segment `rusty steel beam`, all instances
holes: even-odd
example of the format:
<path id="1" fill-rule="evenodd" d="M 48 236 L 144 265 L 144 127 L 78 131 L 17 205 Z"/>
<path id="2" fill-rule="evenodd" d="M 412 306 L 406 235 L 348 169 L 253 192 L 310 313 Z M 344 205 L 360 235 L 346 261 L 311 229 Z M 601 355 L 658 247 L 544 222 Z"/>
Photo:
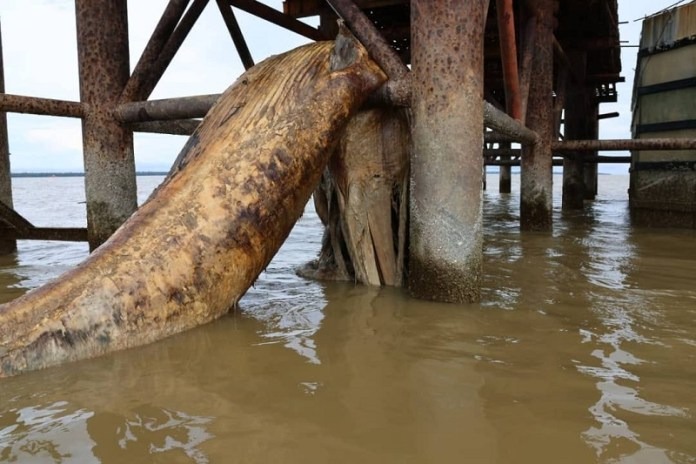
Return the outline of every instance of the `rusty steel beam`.
<path id="1" fill-rule="evenodd" d="M 88 241 L 88 233 L 86 228 L 50 228 L 36 227 L 29 230 L 24 234 L 16 238 L 27 240 L 43 240 L 66 241 L 76 241 L 81 242 Z"/>
<path id="2" fill-rule="evenodd" d="M 599 155 L 595 156 L 591 156 L 583 159 L 582 161 L 586 163 L 595 164 L 599 163 L 610 164 L 630 164 L 632 160 L 632 156 L 606 156 Z"/>
<path id="3" fill-rule="evenodd" d="M 484 160 L 484 165 L 487 166 L 513 167 L 517 167 L 521 165 L 521 161 L 518 159 L 504 159 L 506 160 L 500 159 L 502 160 Z M 503 193 L 511 193 L 509 192 L 500 192 Z"/>
<path id="4" fill-rule="evenodd" d="M 499 132 L 493 131 L 484 131 L 484 143 L 488 144 L 493 143 L 498 143 L 517 142 L 516 138 Z"/>
<path id="5" fill-rule="evenodd" d="M 0 93 L 0 111 L 5 112 L 25 113 L 29 114 L 55 116 L 72 117 L 79 118 L 83 117 L 85 112 L 83 103 L 79 102 L 42 98 Z"/>
<path id="6" fill-rule="evenodd" d="M 607 163 L 611 164 L 630 163 L 632 157 L 628 156 L 611 156 L 592 155 L 585 157 L 580 157 L 579 161 L 583 163 Z M 520 149 L 503 148 L 496 148 L 494 149 L 484 149 L 483 153 L 484 159 L 490 160 L 491 157 L 503 157 L 505 156 L 517 158 L 521 158 L 522 152 Z M 575 156 L 576 152 L 569 152 L 566 151 L 554 153 L 554 157 L 564 157 Z M 502 158 L 500 161 L 504 161 Z"/>
<path id="7" fill-rule="evenodd" d="M 644 139 L 619 139 L 589 140 L 573 140 L 557 141 L 552 143 L 553 150 L 561 152 L 570 151 L 621 151 L 644 150 L 692 150 L 696 149 L 696 138 L 648 138 Z"/>
<path id="8" fill-rule="evenodd" d="M 593 87 L 584 84 L 587 62 L 587 53 L 583 51 L 571 51 L 568 57 L 570 61 L 569 66 L 577 75 L 581 84 L 568 85 L 568 103 L 565 113 L 564 130 L 565 140 L 596 138 L 596 134 L 598 105 L 594 96 L 595 91 Z M 563 169 L 562 206 L 563 210 L 579 210 L 584 208 L 584 201 L 586 196 L 585 173 L 586 167 L 583 158 L 595 157 L 596 153 L 591 151 L 582 153 L 574 152 L 564 159 Z"/>
<path id="9" fill-rule="evenodd" d="M 349 27 L 351 31 L 366 48 L 370 56 L 383 70 L 391 79 L 398 79 L 404 77 L 409 71 L 407 67 L 395 51 L 386 41 L 382 34 L 371 21 L 352 0 L 327 0 L 327 2 L 334 10 L 346 23 Z"/>
<path id="10" fill-rule="evenodd" d="M 132 132 L 113 117 L 111 109 L 116 105 L 129 78 L 129 56 L 126 0 L 75 0 L 79 76 L 81 101 L 87 105 L 82 125 L 82 130 L 87 208 L 87 219 L 90 249 L 94 249 L 106 240 L 137 208 L 135 168 Z"/>
<path id="11" fill-rule="evenodd" d="M 189 136 L 193 134 L 196 129 L 200 124 L 201 121 L 196 119 L 184 119 L 180 120 L 160 121 L 149 121 L 133 123 L 129 124 L 130 129 L 136 132 L 153 133 Z"/>
<path id="12" fill-rule="evenodd" d="M 495 157 L 500 156 L 510 156 L 519 157 L 521 154 L 521 149 L 514 149 L 507 147 L 500 147 L 502 148 L 488 149 L 484 149 L 483 153 L 484 157 L 488 157 L 493 156 Z"/>
<path id="13" fill-rule="evenodd" d="M 555 57 L 562 63 L 566 70 L 569 74 L 575 85 L 583 85 L 584 83 L 576 73 L 576 70 L 571 61 L 568 55 L 554 34 L 553 43 Z M 584 78 L 584 71 L 583 73 L 583 80 Z"/>
<path id="14" fill-rule="evenodd" d="M 598 74 L 587 75 L 586 79 L 588 83 L 597 84 L 615 83 L 620 82 L 625 82 L 625 78 L 618 73 L 596 73 Z"/>
<path id="15" fill-rule="evenodd" d="M 254 66 L 254 60 L 248 48 L 246 41 L 240 28 L 232 8 L 229 4 L 228 0 L 216 0 L 219 9 L 226 26 L 244 67 L 247 70 Z"/>
<path id="16" fill-rule="evenodd" d="M 515 33 L 515 21 L 513 7 L 513 0 L 496 0 L 499 37 L 501 55 L 503 67 L 503 76 L 505 88 L 505 95 L 507 112 L 513 118 L 519 120 L 523 120 L 517 57 L 517 49 Z"/>
<path id="17" fill-rule="evenodd" d="M 131 101 L 137 99 L 143 82 L 161 53 L 172 34 L 187 7 L 190 0 L 170 0 L 156 27 L 152 34 L 121 95 L 120 100 L 124 102 Z"/>
<path id="18" fill-rule="evenodd" d="M 283 9 L 286 14 L 295 17 L 303 17 L 314 16 L 320 14 L 322 9 L 325 5 L 325 0 L 303 0 L 300 2 L 287 0 L 283 2 Z M 356 0 L 356 4 L 362 8 L 380 8 L 382 7 L 407 4 L 409 0 Z"/>
<path id="19" fill-rule="evenodd" d="M 621 44 L 619 36 L 604 36 L 600 37 L 564 37 L 563 40 L 564 49 L 580 51 L 580 50 L 587 51 L 592 51 L 606 49 L 619 48 Z"/>
<path id="20" fill-rule="evenodd" d="M 397 80 L 389 80 L 369 96 L 365 103 L 366 107 L 390 106 L 403 107 L 410 107 L 411 103 L 412 85 L 409 73 Z"/>
<path id="21" fill-rule="evenodd" d="M 119 104 L 114 110 L 114 115 L 120 121 L 129 124 L 148 121 L 165 121 L 203 117 L 222 94 L 210 94 L 197 96 L 124 103 Z M 404 78 L 387 82 L 370 96 L 365 103 L 365 107 L 390 106 L 409 107 L 412 90 L 410 77 L 408 73 Z M 180 133 L 180 129 L 174 129 L 176 134 Z M 152 128 L 157 127 L 151 124 Z M 139 126 L 144 128 L 149 126 Z"/>
<path id="22" fill-rule="evenodd" d="M 552 156 L 551 145 L 554 135 L 553 90 L 553 56 L 554 0 L 536 0 L 534 4 L 537 29 L 532 66 L 534 78 L 530 82 L 527 113 L 527 127 L 539 135 L 538 143 L 523 145 L 520 205 L 520 226 L 522 230 L 547 231 L 552 230 Z"/>
<path id="23" fill-rule="evenodd" d="M 522 108 L 522 96 L 520 88 L 520 80 L 518 63 L 514 12 L 513 7 L 513 0 L 496 0 L 497 20 L 498 25 L 501 59 L 503 67 L 503 74 L 506 108 L 508 114 L 514 119 L 523 122 L 525 118 Z M 511 193 L 511 170 L 510 166 L 501 165 L 499 173 L 499 193 Z M 509 160 L 509 155 L 503 157 Z"/>
<path id="24" fill-rule="evenodd" d="M 220 96 L 220 94 L 209 94 L 196 96 L 125 103 L 121 104 L 115 108 L 114 113 L 115 117 L 121 122 L 130 123 L 148 121 L 161 121 L 204 117 Z"/>
<path id="25" fill-rule="evenodd" d="M 457 4 L 457 8 L 450 8 L 450 2 L 411 0 L 412 102 L 412 125 L 413 153 L 411 157 L 410 230 L 408 286 L 412 295 L 419 298 L 450 302 L 475 302 L 480 300 L 482 252 L 482 201 L 483 163 L 482 151 L 483 89 L 483 44 L 486 0 L 471 0 Z"/>
<path id="26" fill-rule="evenodd" d="M 484 160 L 484 165 L 487 166 L 514 167 L 521 167 L 521 158 L 517 159 L 495 160 Z M 558 159 L 554 159 L 552 163 L 553 166 L 563 166 L 563 160 Z"/>
<path id="27" fill-rule="evenodd" d="M 139 86 L 133 91 L 129 92 L 130 100 L 145 100 L 149 97 L 184 41 L 190 31 L 200 16 L 202 12 L 208 3 L 208 0 L 194 0 L 166 41 L 166 43 L 154 60 L 148 66 L 145 62 L 142 74 L 138 76 Z"/>
<path id="28" fill-rule="evenodd" d="M 536 17 L 532 16 L 527 19 L 524 27 L 522 44 L 522 57 L 520 65 L 520 76 L 521 108 L 521 112 L 524 116 L 524 120 L 526 121 L 530 85 L 532 77 L 532 65 L 536 41 L 537 23 Z"/>
<path id="29" fill-rule="evenodd" d="M 630 164 L 631 158 L 626 156 L 622 157 L 618 156 L 598 156 L 594 157 L 590 157 L 582 160 L 583 163 L 592 164 L 602 163 L 605 164 Z M 521 164 L 520 158 L 516 160 L 484 160 L 484 164 L 487 166 L 520 166 Z M 553 167 L 559 167 L 564 166 L 563 160 L 559 159 L 554 159 L 552 163 Z"/>
<path id="30" fill-rule="evenodd" d="M 240 9 L 246 12 L 298 34 L 315 41 L 327 40 L 319 30 L 304 23 L 294 18 L 264 4 L 254 0 L 228 0 L 230 5 Z"/>
<path id="31" fill-rule="evenodd" d="M 39 240 L 62 241 L 66 241 L 83 242 L 88 241 L 88 234 L 86 228 L 55 228 L 33 227 L 25 231 L 21 231 L 10 228 L 0 228 L 0 237 L 5 237 L 14 240 Z"/>
<path id="32" fill-rule="evenodd" d="M 519 121 L 512 118 L 489 103 L 484 101 L 484 125 L 489 128 L 494 130 L 496 134 L 501 134 L 508 138 L 500 141 L 505 141 L 522 142 L 530 144 L 534 144 L 538 141 L 539 137 L 537 133 L 525 126 Z M 491 139 L 492 135 L 489 135 L 489 141 L 495 141 Z"/>
<path id="33" fill-rule="evenodd" d="M 33 224 L 17 212 L 10 206 L 6 205 L 4 202 L 0 202 L 0 220 L 10 226 L 21 234 L 25 233 L 29 230 L 34 228 Z"/>
<path id="34" fill-rule="evenodd" d="M 8 138 L 7 116 L 4 111 L 0 111 L 0 204 L 10 209 L 13 209 L 12 183 L 10 165 L 9 136 Z M 0 254 L 9 254 L 16 251 L 17 245 L 15 240 L 0 235 Z M 0 94 L 4 94 L 5 90 L 4 71 L 4 63 L 2 45 L 2 32 L 0 27 Z"/>

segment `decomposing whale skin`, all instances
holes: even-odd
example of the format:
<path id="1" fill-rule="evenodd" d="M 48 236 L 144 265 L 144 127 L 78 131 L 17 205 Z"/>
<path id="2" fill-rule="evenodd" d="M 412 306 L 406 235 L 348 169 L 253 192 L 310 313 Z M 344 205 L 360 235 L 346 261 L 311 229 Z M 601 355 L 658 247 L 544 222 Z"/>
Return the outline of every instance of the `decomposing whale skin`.
<path id="1" fill-rule="evenodd" d="M 270 58 L 246 72 L 224 93 L 189 140 L 168 177 L 152 196 L 114 235 L 81 264 L 50 283 L 0 307 L 0 377 L 145 344 L 216 319 L 233 308 L 283 243 L 318 183 L 341 129 L 367 96 L 387 78 L 367 56 L 365 51 L 353 38 L 340 35 L 336 42 L 316 43 Z"/>

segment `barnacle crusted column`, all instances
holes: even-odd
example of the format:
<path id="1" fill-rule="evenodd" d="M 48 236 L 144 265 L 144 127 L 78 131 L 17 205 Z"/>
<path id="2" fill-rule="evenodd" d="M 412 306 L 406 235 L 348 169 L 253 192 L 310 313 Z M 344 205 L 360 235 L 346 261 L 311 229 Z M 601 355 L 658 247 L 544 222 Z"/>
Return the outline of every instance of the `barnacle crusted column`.
<path id="1" fill-rule="evenodd" d="M 448 302 L 474 302 L 479 300 L 482 253 L 482 196 L 483 42 L 486 0 L 474 0 L 463 2 L 456 0 L 411 0 L 411 41 L 413 82 L 412 121 L 413 152 L 412 159 L 410 217 L 409 290 L 415 297 Z"/>
<path id="2" fill-rule="evenodd" d="M 82 124 L 89 249 L 94 249 L 107 239 L 135 210 L 137 206 L 133 143 L 132 132 L 115 120 L 112 111 L 129 77 L 129 56 L 126 0 L 75 0 L 81 101 L 87 104 Z"/>
<path id="3" fill-rule="evenodd" d="M 536 143 L 523 146 L 521 165 L 521 185 L 520 224 L 522 230 L 545 231 L 552 230 L 552 158 L 551 145 L 553 134 L 553 36 L 555 0 L 538 0 L 533 3 L 537 20 L 536 44 L 534 53 L 532 73 L 534 77 L 531 81 L 527 109 L 527 127 L 539 134 L 540 140 Z"/>
<path id="4" fill-rule="evenodd" d="M 598 106 L 595 87 L 585 84 L 568 85 L 568 101 L 565 111 L 564 135 L 566 140 L 584 140 L 597 138 L 597 124 Z M 585 167 L 584 158 L 596 156 L 596 151 L 569 152 L 564 158 L 563 170 L 562 208 L 566 210 L 583 209 L 585 197 Z M 574 52 L 569 57 L 573 71 L 582 84 L 586 80 L 587 53 Z"/>

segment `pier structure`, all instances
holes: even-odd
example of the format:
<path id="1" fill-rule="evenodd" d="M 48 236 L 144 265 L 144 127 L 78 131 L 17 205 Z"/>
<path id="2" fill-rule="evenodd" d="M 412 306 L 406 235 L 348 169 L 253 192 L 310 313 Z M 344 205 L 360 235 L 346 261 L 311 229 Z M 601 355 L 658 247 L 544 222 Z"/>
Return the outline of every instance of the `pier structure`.
<path id="1" fill-rule="evenodd" d="M 284 0 L 282 11 L 256 0 L 170 0 L 132 72 L 128 58 L 126 0 L 75 0 L 81 101 L 66 101 L 0 93 L 0 114 L 15 112 L 78 118 L 82 119 L 88 220 L 87 229 L 51 229 L 34 227 L 12 209 L 7 163 L 6 129 L 0 116 L 0 191 L 4 243 L 17 239 L 89 240 L 92 250 L 105 240 L 136 208 L 132 131 L 191 135 L 219 95 L 199 95 L 176 99 L 150 100 L 149 96 L 204 8 L 214 2 L 245 67 L 255 65 L 234 11 L 241 10 L 312 40 L 333 39 L 336 19 L 342 19 L 388 76 L 390 80 L 369 99 L 368 106 L 398 108 L 407 113 L 410 124 L 407 186 L 400 185 L 401 202 L 393 224 L 395 241 L 389 254 L 374 243 L 374 280 L 365 283 L 400 284 L 401 277 L 385 281 L 385 259 L 397 259 L 396 268 L 414 296 L 441 301 L 474 302 L 480 298 L 483 224 L 481 202 L 484 164 L 501 166 L 501 192 L 510 191 L 510 166 L 521 165 L 521 230 L 542 231 L 552 230 L 552 166 L 564 166 L 563 209 L 579 208 L 596 194 L 598 162 L 629 162 L 629 157 L 603 157 L 597 152 L 607 150 L 686 150 L 696 148 L 696 138 L 641 138 L 629 140 L 598 140 L 598 120 L 616 115 L 600 113 L 600 103 L 617 101 L 616 84 L 621 81 L 618 0 L 471 0 Z M 320 27 L 312 27 L 299 19 L 318 15 Z"/>

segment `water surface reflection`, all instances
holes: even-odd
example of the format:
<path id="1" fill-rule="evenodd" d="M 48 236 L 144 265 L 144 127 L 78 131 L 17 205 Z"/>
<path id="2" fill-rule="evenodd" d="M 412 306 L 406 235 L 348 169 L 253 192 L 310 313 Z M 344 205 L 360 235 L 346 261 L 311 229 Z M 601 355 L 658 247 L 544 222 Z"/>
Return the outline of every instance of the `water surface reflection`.
<path id="1" fill-rule="evenodd" d="M 601 179 L 600 199 L 579 213 L 556 213 L 553 235 L 518 232 L 518 196 L 486 192 L 484 304 L 471 306 L 441 305 L 409 299 L 399 290 L 310 282 L 296 276 L 293 268 L 315 254 L 322 234 L 316 217 L 309 213 L 301 220 L 284 249 L 241 302 L 241 309 L 220 321 L 149 346 L 5 380 L 0 384 L 0 461 L 53 462 L 202 462 L 557 463 L 687 463 L 696 461 L 696 243 L 694 232 L 633 230 L 628 222 L 625 178 Z M 61 259 L 32 251 L 23 255 L 0 269 L 10 293 L 48 277 L 35 263 Z"/>

